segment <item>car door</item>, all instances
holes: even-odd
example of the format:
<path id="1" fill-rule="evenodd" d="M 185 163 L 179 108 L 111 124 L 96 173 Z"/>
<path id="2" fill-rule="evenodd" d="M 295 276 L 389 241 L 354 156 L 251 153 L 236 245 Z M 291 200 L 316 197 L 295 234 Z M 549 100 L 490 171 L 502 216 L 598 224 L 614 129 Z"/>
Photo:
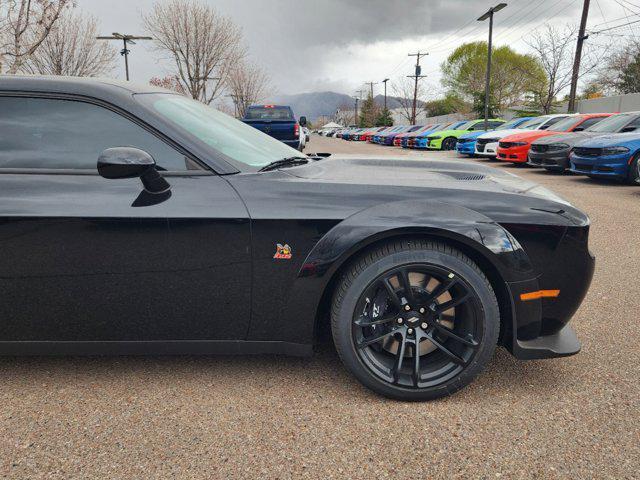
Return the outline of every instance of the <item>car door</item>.
<path id="1" fill-rule="evenodd" d="M 242 202 L 226 180 L 190 159 L 180 147 L 170 144 L 145 125 L 110 106 L 90 101 L 21 95 L 0 97 L 0 299 L 0 341 L 140 341 L 244 339 L 250 318 L 251 257 L 249 219 Z M 117 146 L 134 146 L 150 153 L 171 186 L 171 192 L 159 197 L 143 192 L 139 179 L 104 179 L 97 174 L 96 163 L 101 150 Z"/>

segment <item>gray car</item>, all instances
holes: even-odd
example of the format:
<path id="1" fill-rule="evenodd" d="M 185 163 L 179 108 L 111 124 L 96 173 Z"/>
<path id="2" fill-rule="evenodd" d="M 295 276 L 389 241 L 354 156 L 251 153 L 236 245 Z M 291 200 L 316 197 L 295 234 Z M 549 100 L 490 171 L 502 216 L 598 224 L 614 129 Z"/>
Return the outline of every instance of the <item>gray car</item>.
<path id="1" fill-rule="evenodd" d="M 532 142 L 528 157 L 528 164 L 537 167 L 542 167 L 549 171 L 563 172 L 570 167 L 569 155 L 574 146 L 579 142 L 586 139 L 612 133 L 619 133 L 640 131 L 640 111 L 617 114 L 602 120 L 583 131 L 566 133 L 544 137 Z"/>

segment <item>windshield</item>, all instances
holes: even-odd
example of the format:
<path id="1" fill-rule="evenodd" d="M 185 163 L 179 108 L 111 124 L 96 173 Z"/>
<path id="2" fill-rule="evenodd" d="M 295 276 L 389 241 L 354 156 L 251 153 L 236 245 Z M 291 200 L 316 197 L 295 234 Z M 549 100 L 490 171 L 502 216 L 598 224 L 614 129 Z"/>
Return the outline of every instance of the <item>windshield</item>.
<path id="1" fill-rule="evenodd" d="M 518 128 L 518 125 L 522 123 L 527 123 L 528 120 L 522 122 L 522 118 L 516 118 L 497 127 L 495 130 L 501 130 Z"/>
<path id="2" fill-rule="evenodd" d="M 265 106 L 252 106 L 248 107 L 245 113 L 245 119 L 250 120 L 286 120 L 293 121 L 294 119 L 293 114 L 290 108 L 291 107 L 267 105 Z"/>
<path id="3" fill-rule="evenodd" d="M 537 117 L 523 123 L 515 128 L 520 129 L 535 129 L 538 127 L 543 123 L 549 119 L 549 117 L 543 117 L 545 116 L 541 117 Z"/>
<path id="4" fill-rule="evenodd" d="M 561 120 L 556 123 L 549 128 L 550 131 L 556 131 L 561 132 L 568 131 L 583 119 L 579 117 L 568 117 Z"/>
<path id="5" fill-rule="evenodd" d="M 594 132 L 609 133 L 613 133 L 617 132 L 627 125 L 630 121 L 636 117 L 636 115 L 623 114 L 619 114 L 606 118 L 592 126 L 588 127 L 585 131 Z"/>
<path id="6" fill-rule="evenodd" d="M 469 121 L 455 127 L 456 130 L 467 130 L 471 128 L 477 122 L 473 121 Z"/>
<path id="7" fill-rule="evenodd" d="M 258 169 L 274 161 L 289 157 L 303 156 L 298 151 L 246 124 L 202 103 L 180 95 L 159 93 L 135 95 L 137 99 L 148 105 L 166 120 L 195 137 L 226 157 L 236 166 L 244 169 L 248 166 Z"/>

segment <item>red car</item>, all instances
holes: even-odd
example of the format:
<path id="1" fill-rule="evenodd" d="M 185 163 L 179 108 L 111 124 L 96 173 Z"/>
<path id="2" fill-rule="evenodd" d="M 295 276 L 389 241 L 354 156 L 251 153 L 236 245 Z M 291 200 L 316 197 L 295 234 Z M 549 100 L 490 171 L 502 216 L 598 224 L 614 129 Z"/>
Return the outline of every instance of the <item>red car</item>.
<path id="1" fill-rule="evenodd" d="M 574 132 L 581 131 L 612 115 L 612 113 L 598 113 L 596 114 L 578 114 L 572 115 L 558 122 L 551 127 L 554 130 L 536 130 L 510 135 L 505 137 L 500 140 L 497 151 L 497 159 L 503 161 L 515 163 L 526 163 L 528 159 L 528 154 L 532 142 L 542 137 L 553 135 L 563 132 Z"/>
<path id="2" fill-rule="evenodd" d="M 415 133 L 422 132 L 428 130 L 432 127 L 432 123 L 421 127 L 418 129 L 412 131 L 400 133 L 394 137 L 393 144 L 395 146 L 402 146 L 403 142 L 403 138 L 411 136 Z"/>

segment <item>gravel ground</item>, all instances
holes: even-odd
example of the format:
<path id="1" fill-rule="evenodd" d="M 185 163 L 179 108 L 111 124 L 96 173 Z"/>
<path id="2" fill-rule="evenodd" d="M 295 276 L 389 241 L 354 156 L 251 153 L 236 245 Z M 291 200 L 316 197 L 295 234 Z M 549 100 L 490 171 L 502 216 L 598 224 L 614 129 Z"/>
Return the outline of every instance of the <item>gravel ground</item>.
<path id="1" fill-rule="evenodd" d="M 596 276 L 586 299 L 572 322 L 584 346 L 580 355 L 564 359 L 520 362 L 499 349 L 487 370 L 473 384 L 452 397 L 426 404 L 388 401 L 364 389 L 343 370 L 330 344 L 312 358 L 248 357 L 0 358 L 0 463 L 0 473 L 7 478 L 193 478 L 409 478 L 639 478 L 640 457 L 639 294 L 640 262 L 640 189 L 565 175 L 550 175 L 539 171 L 495 164 L 552 188 L 590 214 L 593 222 L 591 244 L 597 258 Z M 400 149 L 353 143 L 313 136 L 307 151 L 405 155 Z M 448 153 L 419 153 L 424 158 L 456 156 Z"/>

